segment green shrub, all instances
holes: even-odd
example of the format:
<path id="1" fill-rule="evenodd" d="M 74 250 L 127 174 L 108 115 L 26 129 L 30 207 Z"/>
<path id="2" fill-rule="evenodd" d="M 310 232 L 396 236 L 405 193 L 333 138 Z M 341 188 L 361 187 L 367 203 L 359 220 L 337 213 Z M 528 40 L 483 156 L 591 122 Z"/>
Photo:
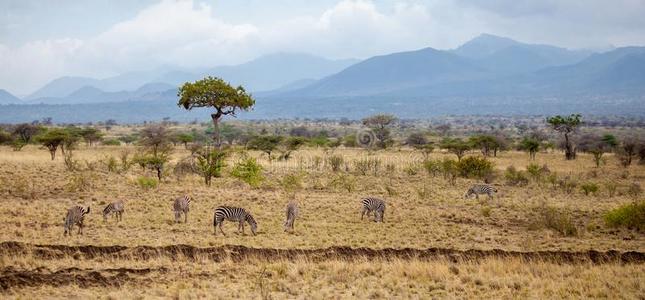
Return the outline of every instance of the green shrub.
<path id="1" fill-rule="evenodd" d="M 248 158 L 235 164 L 231 173 L 232 176 L 241 180 L 247 183 L 252 187 L 258 187 L 264 179 L 262 173 L 263 167 L 257 162 L 255 158 Z"/>
<path id="2" fill-rule="evenodd" d="M 287 174 L 280 180 L 280 184 L 284 190 L 284 191 L 288 193 L 292 193 L 303 188 L 302 180 L 303 174 Z"/>
<path id="3" fill-rule="evenodd" d="M 419 167 L 418 167 L 413 164 L 409 164 L 404 170 L 407 175 L 412 176 L 417 175 L 419 171 Z"/>
<path id="4" fill-rule="evenodd" d="M 616 192 L 618 184 L 614 181 L 609 181 L 604 184 L 605 188 L 607 190 L 609 198 L 614 197 L 614 196 Z"/>
<path id="5" fill-rule="evenodd" d="M 333 172 L 337 172 L 341 170 L 341 166 L 343 165 L 344 161 L 343 157 L 339 155 L 332 155 L 327 158 L 327 162 L 330 166 Z"/>
<path id="6" fill-rule="evenodd" d="M 115 139 L 105 139 L 107 140 L 103 140 L 101 143 L 106 146 L 120 146 L 121 144 L 121 142 L 119 140 Z"/>
<path id="7" fill-rule="evenodd" d="M 518 170 L 513 166 L 509 166 L 506 170 L 504 174 L 507 184 L 514 186 L 524 186 L 528 184 L 529 180 L 525 172 Z"/>
<path id="8" fill-rule="evenodd" d="M 640 231 L 645 231 L 645 201 L 641 201 L 637 203 L 632 203 L 621 206 L 615 209 L 609 211 L 604 215 L 604 219 L 607 225 L 611 227 L 619 227 L 621 226 L 629 228 L 634 228 Z"/>
<path id="9" fill-rule="evenodd" d="M 539 182 L 541 178 L 540 166 L 537 164 L 532 163 L 527 166 L 527 172 L 531 177 L 534 181 Z"/>
<path id="10" fill-rule="evenodd" d="M 146 190 L 156 188 L 158 185 L 158 180 L 154 178 L 143 176 L 141 176 L 137 178 L 137 185 L 143 189 Z"/>
<path id="11" fill-rule="evenodd" d="M 444 179 L 448 180 L 449 183 L 453 185 L 456 184 L 456 179 L 459 174 L 459 170 L 457 161 L 450 159 L 447 159 L 447 158 L 443 160 L 441 164 L 441 168 Z"/>
<path id="12" fill-rule="evenodd" d="M 567 176 L 562 179 L 561 178 L 558 182 L 559 187 L 564 190 L 567 194 L 571 194 L 577 186 L 578 184 L 576 180 L 568 176 Z"/>
<path id="13" fill-rule="evenodd" d="M 428 159 L 423 162 L 423 164 L 424 168 L 428 174 L 429 175 L 433 177 L 435 177 L 439 174 L 440 174 L 442 169 L 442 165 L 441 161 L 437 160 Z"/>
<path id="14" fill-rule="evenodd" d="M 371 171 L 376 177 L 378 174 L 378 172 L 380 168 L 381 162 L 381 160 L 377 158 L 365 158 L 367 159 L 362 159 L 354 162 L 354 166 L 357 171 L 362 175 L 366 175 Z"/>
<path id="15" fill-rule="evenodd" d="M 118 163 L 116 158 L 112 156 L 107 156 L 103 161 L 106 167 L 109 172 L 117 172 L 118 168 Z"/>
<path id="16" fill-rule="evenodd" d="M 493 163 L 482 157 L 469 156 L 458 161 L 457 165 L 459 172 L 462 177 L 468 178 L 472 178 L 483 179 L 489 174 L 493 172 Z"/>
<path id="17" fill-rule="evenodd" d="M 598 191 L 599 190 L 599 186 L 595 183 L 589 182 L 587 182 L 581 185 L 581 189 L 586 196 L 587 194 L 587 196 L 591 194 L 595 195 Z"/>
<path id="18" fill-rule="evenodd" d="M 330 185 L 337 188 L 345 190 L 349 193 L 352 193 L 356 188 L 356 182 L 355 178 L 351 175 L 347 174 L 339 174 L 331 181 Z"/>
<path id="19" fill-rule="evenodd" d="M 538 217 L 533 223 L 530 227 L 535 228 L 548 228 L 560 233 L 565 236 L 576 236 L 578 232 L 576 227 L 569 212 L 558 209 L 554 207 L 541 207 L 539 211 Z"/>

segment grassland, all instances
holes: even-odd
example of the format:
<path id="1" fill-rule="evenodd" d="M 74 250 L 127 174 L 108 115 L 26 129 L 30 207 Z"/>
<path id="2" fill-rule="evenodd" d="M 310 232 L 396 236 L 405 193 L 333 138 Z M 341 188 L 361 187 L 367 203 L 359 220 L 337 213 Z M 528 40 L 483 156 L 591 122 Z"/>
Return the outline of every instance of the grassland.
<path id="1" fill-rule="evenodd" d="M 204 185 L 202 179 L 192 174 L 179 179 L 168 169 L 166 179 L 156 188 L 144 189 L 137 185 L 137 177 L 154 175 L 133 165 L 128 171 L 109 172 L 105 163 L 111 155 L 117 159 L 124 150 L 135 151 L 133 146 L 114 146 L 82 147 L 74 152 L 82 171 L 67 172 L 61 158 L 51 161 L 46 150 L 28 146 L 18 152 L 0 146 L 0 227 L 0 241 L 26 243 L 30 245 L 164 246 L 182 244 L 203 247 L 234 245 L 272 249 L 320 249 L 340 246 L 379 249 L 390 248 L 501 249 L 507 251 L 566 251 L 609 250 L 645 252 L 645 235 L 635 230 L 607 227 L 603 220 L 604 212 L 635 200 L 626 190 L 633 182 L 645 186 L 645 167 L 635 164 L 624 170 L 610 154 L 605 165 L 595 169 L 591 156 L 583 154 L 576 161 L 565 161 L 561 153 L 538 153 L 535 163 L 546 166 L 561 177 L 570 176 L 580 183 L 596 182 L 601 189 L 593 195 L 584 195 L 578 187 L 571 193 L 552 187 L 549 183 L 532 181 L 523 187 L 506 185 L 501 175 L 494 181 L 500 193 L 492 200 L 463 199 L 466 188 L 478 181 L 459 178 L 454 186 L 440 176 L 432 177 L 421 168 L 422 154 L 406 148 L 371 153 L 358 149 L 329 150 L 310 148 L 297 151 L 289 161 L 269 161 L 260 152 L 250 152 L 264 167 L 265 181 L 255 189 L 227 174 L 239 156 L 230 157 L 223 177 L 215 179 L 211 188 Z M 0 258 L 0 266 L 5 274 L 10 271 L 49 273 L 59 271 L 70 278 L 85 278 L 77 274 L 93 270 L 103 275 L 93 284 L 39 284 L 16 287 L 3 291 L 14 297 L 64 297 L 69 293 L 82 297 L 110 296 L 114 298 L 153 297 L 204 297 L 209 296 L 253 298 L 268 296 L 279 298 L 420 298 L 431 297 L 558 298 L 615 297 L 638 298 L 645 294 L 643 263 L 572 264 L 498 257 L 453 261 L 447 258 L 427 259 L 331 259 L 327 260 L 247 258 L 241 261 L 158 257 L 153 259 L 100 257 L 76 260 L 73 255 L 50 259 L 29 255 L 20 256 L 4 253 Z M 212 234 L 213 209 L 219 205 L 233 205 L 248 208 L 259 223 L 258 236 L 233 234 L 237 225 L 225 223 L 226 237 Z M 280 182 L 286 175 L 294 175 L 302 181 L 294 196 L 300 204 L 301 217 L 296 221 L 296 233 L 283 233 L 284 208 L 292 194 L 284 191 Z M 92 207 L 92 212 L 85 220 L 85 235 L 63 238 L 62 220 L 67 208 L 76 204 Z M 360 219 L 360 198 L 367 195 L 384 197 L 388 204 L 384 224 Z M 568 237 L 542 224 L 544 207 L 551 207 L 570 220 L 577 233 Z M 491 158 L 500 175 L 510 164 L 523 170 L 530 162 L 527 153 L 508 151 Z M 194 197 L 187 224 L 173 224 L 172 199 L 185 193 Z M 127 203 L 123 222 L 103 221 L 99 211 L 108 203 L 121 198 Z M 355 171 L 355 162 L 366 157 L 380 159 L 380 172 L 361 175 Z M 341 155 L 344 162 L 341 172 L 333 172 L 325 161 L 330 155 Z M 119 273 L 116 269 L 150 269 L 146 272 L 127 273 L 123 280 L 110 283 L 109 277 Z M 178 145 L 173 154 L 174 162 L 190 153 Z M 617 193 L 610 198 L 604 184 L 617 183 Z M 455 157 L 435 149 L 430 158 Z"/>

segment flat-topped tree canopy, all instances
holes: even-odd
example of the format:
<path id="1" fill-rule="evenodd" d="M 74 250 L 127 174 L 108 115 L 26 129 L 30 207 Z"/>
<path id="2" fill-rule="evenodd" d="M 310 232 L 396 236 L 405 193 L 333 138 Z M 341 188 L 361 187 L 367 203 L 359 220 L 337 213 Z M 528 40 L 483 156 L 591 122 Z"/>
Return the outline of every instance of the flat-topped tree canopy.
<path id="1" fill-rule="evenodd" d="M 225 115 L 230 115 L 235 116 L 236 110 L 239 109 L 247 111 L 254 106 L 255 101 L 250 94 L 248 94 L 242 86 L 234 87 L 220 78 L 209 76 L 193 83 L 188 82 L 179 88 L 178 96 L 179 98 L 178 105 L 188 110 L 201 107 L 211 107 L 215 109 L 215 113 L 211 114 L 214 126 L 214 139 L 217 146 L 221 146 L 219 128 L 219 120 Z"/>

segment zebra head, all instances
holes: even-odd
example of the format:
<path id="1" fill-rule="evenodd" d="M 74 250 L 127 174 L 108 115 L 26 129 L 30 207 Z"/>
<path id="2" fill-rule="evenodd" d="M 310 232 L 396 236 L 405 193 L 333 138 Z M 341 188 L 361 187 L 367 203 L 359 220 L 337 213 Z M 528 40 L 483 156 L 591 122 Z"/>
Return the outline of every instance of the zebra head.
<path id="1" fill-rule="evenodd" d="M 247 216 L 246 221 L 250 224 L 251 230 L 253 235 L 256 235 L 257 231 L 257 223 L 254 219 L 250 214 L 247 214 Z"/>
<path id="2" fill-rule="evenodd" d="M 464 196 L 464 199 L 468 199 L 473 193 L 473 190 L 471 189 L 469 189 Z"/>

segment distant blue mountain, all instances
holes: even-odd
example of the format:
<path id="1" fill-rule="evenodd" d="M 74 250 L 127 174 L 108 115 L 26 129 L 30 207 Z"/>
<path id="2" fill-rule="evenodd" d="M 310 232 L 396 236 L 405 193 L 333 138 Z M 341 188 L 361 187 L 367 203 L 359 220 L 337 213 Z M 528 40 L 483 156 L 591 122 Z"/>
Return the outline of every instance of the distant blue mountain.
<path id="1" fill-rule="evenodd" d="M 119 92 L 134 91 L 148 84 L 153 84 L 157 86 L 156 91 L 160 91 L 159 84 L 166 84 L 167 89 L 176 88 L 185 82 L 197 80 L 209 75 L 221 77 L 236 85 L 242 85 L 248 90 L 253 92 L 276 89 L 282 86 L 298 80 L 309 78 L 318 79 L 337 72 L 358 61 L 356 60 L 331 60 L 311 55 L 295 53 L 278 53 L 260 57 L 254 60 L 238 65 L 217 67 L 208 69 L 194 70 L 162 70 L 142 72 L 130 72 L 104 79 L 97 79 L 85 77 L 65 77 L 57 78 L 30 95 L 25 99 L 34 102 L 55 103 L 54 98 L 70 98 L 59 103 L 70 103 L 71 99 L 79 99 L 70 95 L 83 87 L 93 87 L 104 92 Z M 87 102 L 96 102 L 97 100 L 87 98 Z"/>
<path id="2" fill-rule="evenodd" d="M 18 98 L 7 91 L 3 89 L 0 89 L 0 104 L 18 104 L 23 102 Z"/>

